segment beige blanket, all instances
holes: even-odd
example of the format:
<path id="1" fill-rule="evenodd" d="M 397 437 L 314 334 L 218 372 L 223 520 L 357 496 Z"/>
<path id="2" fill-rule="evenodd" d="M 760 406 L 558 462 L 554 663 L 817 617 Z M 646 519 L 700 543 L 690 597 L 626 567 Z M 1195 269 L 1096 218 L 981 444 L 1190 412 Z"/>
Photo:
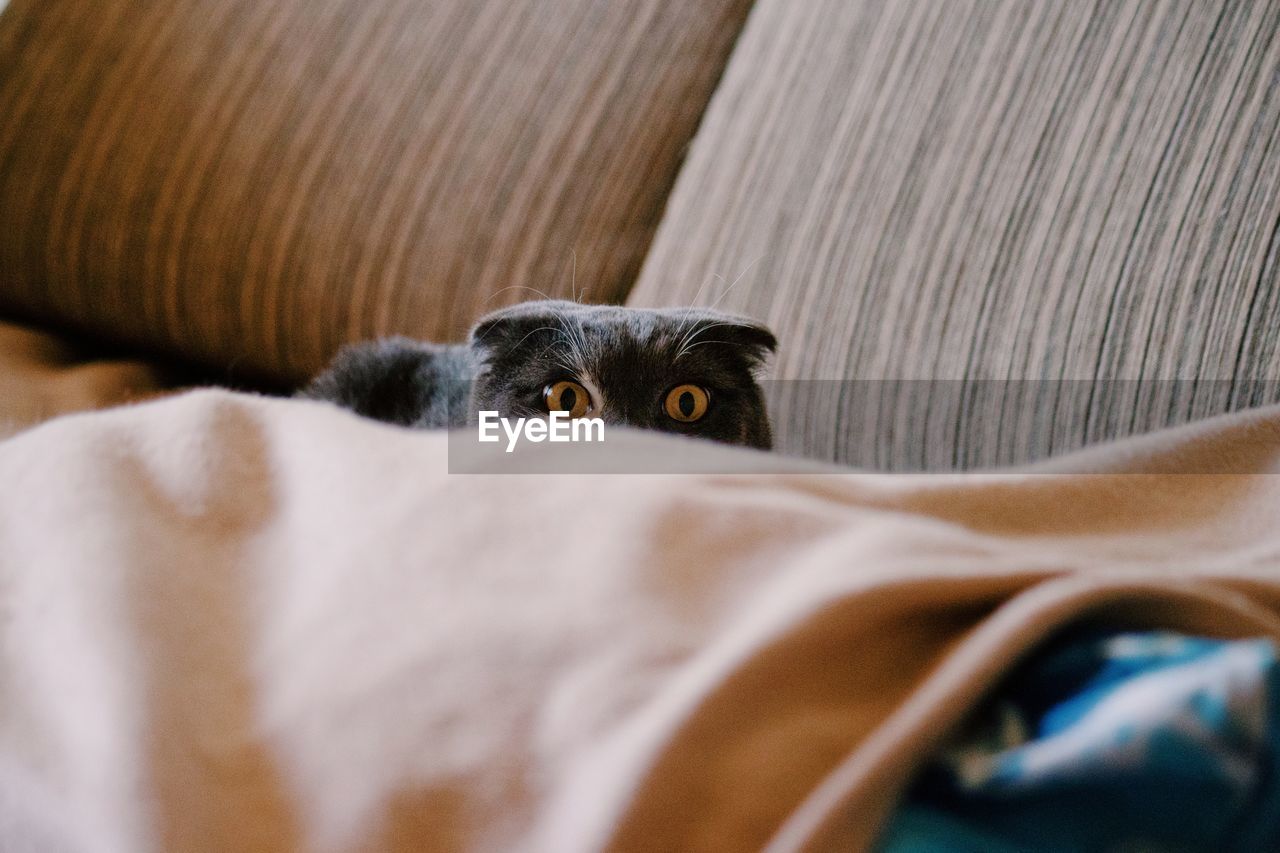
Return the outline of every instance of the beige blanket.
<path id="1" fill-rule="evenodd" d="M 1012 662 L 1063 624 L 1089 618 L 1223 635 L 1280 637 L 1280 412 L 1256 412 L 1093 452 L 1051 474 L 1031 472 L 959 477 L 894 477 L 851 474 L 659 475 L 448 475 L 445 437 L 366 423 L 322 404 L 199 391 L 164 401 L 57 419 L 0 443 L 0 847 L 7 851 L 366 850 L 859 850 L 869 845 L 913 769 Z M 676 446 L 654 435 L 610 436 L 641 462 Z M 719 466 L 760 465 L 757 455 L 694 446 Z"/>

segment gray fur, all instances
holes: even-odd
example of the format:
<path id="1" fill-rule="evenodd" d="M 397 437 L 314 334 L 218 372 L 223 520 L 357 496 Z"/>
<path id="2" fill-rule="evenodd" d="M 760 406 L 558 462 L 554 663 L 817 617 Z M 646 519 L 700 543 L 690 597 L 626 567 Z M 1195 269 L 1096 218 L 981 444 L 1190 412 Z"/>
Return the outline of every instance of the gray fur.
<path id="1" fill-rule="evenodd" d="M 465 344 L 442 345 L 395 338 L 349 346 L 340 352 L 329 367 L 301 393 L 307 397 L 332 401 L 367 417 L 416 428 L 459 427 L 474 423 L 478 410 L 495 410 L 505 417 L 545 416 L 544 390 L 559 380 L 593 383 L 603 395 L 603 408 L 591 415 L 612 424 L 659 430 L 765 449 L 772 446 L 768 418 L 756 375 L 777 344 L 771 331 L 754 321 L 706 309 L 637 309 L 548 300 L 523 303 L 482 317 Z M 668 391 L 684 383 L 706 388 L 711 400 L 705 416 L 695 423 L 681 423 L 667 416 L 662 405 Z"/>

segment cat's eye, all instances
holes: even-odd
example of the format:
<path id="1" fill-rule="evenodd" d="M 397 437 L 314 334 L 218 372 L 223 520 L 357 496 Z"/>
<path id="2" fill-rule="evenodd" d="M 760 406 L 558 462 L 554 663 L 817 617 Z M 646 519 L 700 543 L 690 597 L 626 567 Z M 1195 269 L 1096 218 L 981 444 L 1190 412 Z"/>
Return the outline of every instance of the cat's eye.
<path id="1" fill-rule="evenodd" d="M 691 423 L 700 420 L 706 413 L 709 403 L 709 395 L 706 390 L 698 386 L 690 384 L 684 384 L 672 389 L 666 396 L 664 406 L 667 415 L 678 422 Z"/>
<path id="2" fill-rule="evenodd" d="M 548 412 L 565 411 L 573 418 L 579 418 L 585 415 L 591 406 L 591 397 L 583 386 L 573 381 L 564 380 L 547 387 L 544 392 L 544 401 Z"/>

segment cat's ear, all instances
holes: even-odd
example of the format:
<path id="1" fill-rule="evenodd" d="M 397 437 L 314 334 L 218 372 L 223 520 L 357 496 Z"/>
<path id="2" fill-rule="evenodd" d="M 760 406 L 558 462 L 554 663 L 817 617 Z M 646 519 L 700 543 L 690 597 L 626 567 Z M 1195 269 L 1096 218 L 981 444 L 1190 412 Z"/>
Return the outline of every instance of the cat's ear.
<path id="1" fill-rule="evenodd" d="M 505 342 L 517 341 L 534 330 L 552 323 L 558 318 L 558 307 L 569 304 L 558 301 L 542 300 L 522 303 L 497 310 L 481 317 L 469 334 L 469 344 L 474 348 L 494 348 Z"/>
<path id="2" fill-rule="evenodd" d="M 713 311 L 706 311 L 699 315 L 696 322 L 700 328 L 688 341 L 695 342 L 704 339 L 711 339 L 731 346 L 753 369 L 762 367 L 776 350 L 778 342 L 773 332 L 763 323 L 750 318 Z"/>
<path id="3" fill-rule="evenodd" d="M 778 342 L 773 332 L 763 323 L 748 318 L 734 317 L 733 322 L 728 328 L 728 332 L 731 342 L 751 351 L 756 359 L 762 361 L 776 351 Z"/>

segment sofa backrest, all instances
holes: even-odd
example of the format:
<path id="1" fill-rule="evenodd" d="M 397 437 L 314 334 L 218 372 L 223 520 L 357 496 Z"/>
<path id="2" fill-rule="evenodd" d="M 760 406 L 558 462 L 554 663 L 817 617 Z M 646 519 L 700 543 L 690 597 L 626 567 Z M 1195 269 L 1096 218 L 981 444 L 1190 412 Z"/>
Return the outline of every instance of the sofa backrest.
<path id="1" fill-rule="evenodd" d="M 600 301 L 620 301 L 636 275 L 682 156 L 749 9 L 749 0 L 178 0 L 14 0 L 0 15 L 0 312 L 200 361 L 218 370 L 292 381 L 311 374 L 344 342 L 394 332 L 441 340 L 461 336 L 479 313 L 543 293 L 568 297 L 574 289 Z"/>
<path id="2" fill-rule="evenodd" d="M 1063 2 L 1059 0 L 758 0 L 690 153 L 638 284 L 629 297 L 631 304 L 714 303 L 765 319 L 781 334 L 778 376 L 795 381 L 778 390 L 774 415 L 779 439 L 788 451 L 892 469 L 965 467 L 1030 459 L 1085 443 L 1280 398 L 1280 137 L 1280 4 L 1242 0 Z"/>
<path id="3" fill-rule="evenodd" d="M 0 27 L 0 312 L 199 361 L 222 373 L 295 381 L 318 369 L 341 343 L 387 333 L 455 339 L 484 311 L 542 294 L 642 305 L 714 304 L 767 320 L 783 338 L 771 395 L 779 445 L 790 453 L 896 470 L 1014 463 L 1153 427 L 1280 398 L 1280 4 L 1231 0 L 1060 2 L 1053 0 L 696 0 L 358 0 L 12 0 Z"/>

